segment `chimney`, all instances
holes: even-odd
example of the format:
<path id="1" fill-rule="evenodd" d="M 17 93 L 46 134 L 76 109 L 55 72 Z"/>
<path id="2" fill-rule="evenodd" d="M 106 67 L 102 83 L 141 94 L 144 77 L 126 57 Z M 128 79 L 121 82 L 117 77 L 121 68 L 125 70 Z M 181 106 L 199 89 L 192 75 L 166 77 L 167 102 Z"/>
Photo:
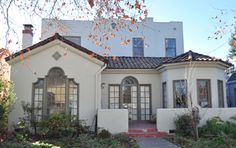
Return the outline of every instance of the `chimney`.
<path id="1" fill-rule="evenodd" d="M 33 25 L 29 24 L 24 24 L 24 30 L 22 30 L 22 49 L 24 49 L 32 45 L 33 41 L 33 29 L 32 31 Z"/>

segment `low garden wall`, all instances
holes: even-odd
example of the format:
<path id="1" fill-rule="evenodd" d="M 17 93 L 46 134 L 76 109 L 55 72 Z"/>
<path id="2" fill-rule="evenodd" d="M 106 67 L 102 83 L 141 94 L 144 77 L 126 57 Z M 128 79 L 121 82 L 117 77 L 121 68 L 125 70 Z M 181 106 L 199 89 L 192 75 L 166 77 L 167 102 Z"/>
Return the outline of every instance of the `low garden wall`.
<path id="1" fill-rule="evenodd" d="M 106 129 L 107 130 L 113 134 L 115 134 L 123 132 L 127 132 L 128 130 L 128 110 L 126 109 L 102 109 L 98 110 L 98 128 Z"/>
<path id="2" fill-rule="evenodd" d="M 182 115 L 186 113 L 190 113 L 191 112 L 190 109 L 157 109 L 157 114 L 156 112 L 157 118 L 157 122 L 156 126 L 159 131 L 168 132 L 168 134 L 170 130 L 174 130 L 175 129 L 175 125 L 174 122 L 179 115 Z M 220 117 L 221 119 L 225 121 L 231 119 L 229 118 L 236 115 L 236 108 L 201 108 L 199 111 L 200 117 L 200 121 L 199 126 L 201 126 L 205 124 L 207 120 L 212 118 L 216 116 Z"/>

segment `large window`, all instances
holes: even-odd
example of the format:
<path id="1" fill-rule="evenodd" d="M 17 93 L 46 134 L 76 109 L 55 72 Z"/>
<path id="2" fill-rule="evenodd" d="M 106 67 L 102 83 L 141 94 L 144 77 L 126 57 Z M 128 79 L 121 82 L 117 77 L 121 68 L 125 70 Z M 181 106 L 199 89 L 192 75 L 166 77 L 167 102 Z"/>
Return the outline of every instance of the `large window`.
<path id="1" fill-rule="evenodd" d="M 223 90 L 224 92 L 223 85 L 223 81 L 222 80 L 218 80 L 217 82 L 218 86 L 218 99 L 219 107 L 224 107 L 224 95 Z"/>
<path id="2" fill-rule="evenodd" d="M 109 108 L 112 109 L 118 109 L 119 107 L 120 92 L 120 85 L 109 85 Z"/>
<path id="3" fill-rule="evenodd" d="M 73 81 L 75 80 L 71 79 L 68 79 L 65 75 L 62 69 L 56 67 L 51 69 L 48 74 L 45 78 L 40 78 L 37 82 L 33 84 L 33 100 L 34 116 L 37 120 L 41 120 L 43 118 L 47 118 L 50 114 L 57 113 L 63 113 L 77 117 L 78 113 L 78 84 Z"/>
<path id="4" fill-rule="evenodd" d="M 144 55 L 144 39 L 142 38 L 133 38 L 132 42 L 133 40 L 133 56 L 136 57 L 143 57 Z"/>
<path id="5" fill-rule="evenodd" d="M 163 108 L 167 108 L 167 86 L 166 82 L 163 82 L 162 85 L 162 102 Z"/>
<path id="6" fill-rule="evenodd" d="M 176 55 L 176 39 L 174 38 L 167 38 L 166 40 L 165 38 L 165 43 L 166 57 L 175 57 Z"/>
<path id="7" fill-rule="evenodd" d="M 197 89 L 198 99 L 198 103 L 200 106 L 204 108 L 211 107 L 211 95 L 210 84 L 210 80 L 208 79 L 198 79 L 197 82 Z"/>
<path id="8" fill-rule="evenodd" d="M 173 87 L 174 103 L 174 107 L 177 108 L 186 108 L 187 106 L 187 81 L 185 80 L 174 80 L 173 83 Z"/>

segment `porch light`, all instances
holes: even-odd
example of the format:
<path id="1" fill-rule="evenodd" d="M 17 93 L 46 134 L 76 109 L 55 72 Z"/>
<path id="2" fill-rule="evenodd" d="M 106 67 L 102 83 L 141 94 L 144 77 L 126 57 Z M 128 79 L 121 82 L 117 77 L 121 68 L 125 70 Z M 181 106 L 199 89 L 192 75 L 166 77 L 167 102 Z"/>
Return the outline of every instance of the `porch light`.
<path id="1" fill-rule="evenodd" d="M 101 83 L 101 88 L 104 89 L 106 84 L 105 83 Z"/>

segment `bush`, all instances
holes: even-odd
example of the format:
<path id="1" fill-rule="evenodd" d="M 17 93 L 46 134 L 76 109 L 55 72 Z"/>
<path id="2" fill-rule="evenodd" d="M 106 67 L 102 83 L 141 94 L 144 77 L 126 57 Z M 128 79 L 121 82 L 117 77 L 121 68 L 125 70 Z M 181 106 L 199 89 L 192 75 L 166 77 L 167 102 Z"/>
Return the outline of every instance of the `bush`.
<path id="1" fill-rule="evenodd" d="M 101 138 L 110 138 L 112 136 L 110 132 L 108 130 L 102 129 L 100 133 L 99 131 L 98 137 Z"/>
<path id="2" fill-rule="evenodd" d="M 185 115 L 178 116 L 176 120 L 175 121 L 176 129 L 176 133 L 183 136 L 193 136 L 193 131 L 192 120 L 191 115 L 187 114 L 183 114 Z"/>
<path id="3" fill-rule="evenodd" d="M 13 92 L 13 84 L 10 82 L 4 79 L 0 76 L 0 135 L 7 131 L 8 119 L 9 112 L 11 111 L 11 106 L 12 106 L 15 95 Z"/>
<path id="4" fill-rule="evenodd" d="M 200 127 L 200 134 L 203 136 L 213 136 L 211 135 L 218 136 L 227 135 L 233 138 L 236 138 L 236 124 L 232 122 L 228 121 L 225 122 L 223 121 L 218 117 L 215 117 L 211 119 L 206 122 L 206 126 L 205 124 L 201 129 Z"/>
<path id="5" fill-rule="evenodd" d="M 49 137 L 54 138 L 66 136 L 73 137 L 71 136 L 78 135 L 84 133 L 88 133 L 89 131 L 89 127 L 84 125 L 82 121 L 76 120 L 71 116 L 60 113 L 57 113 L 50 115 L 49 118 L 38 123 L 39 127 L 39 134 L 44 137 Z"/>
<path id="6" fill-rule="evenodd" d="M 118 141 L 121 146 L 122 144 L 122 147 L 132 148 L 130 147 L 134 148 L 138 148 L 139 147 L 137 143 L 135 142 L 137 141 L 127 135 L 121 134 L 117 134 L 119 135 L 115 135 L 114 138 L 114 139 Z"/>

